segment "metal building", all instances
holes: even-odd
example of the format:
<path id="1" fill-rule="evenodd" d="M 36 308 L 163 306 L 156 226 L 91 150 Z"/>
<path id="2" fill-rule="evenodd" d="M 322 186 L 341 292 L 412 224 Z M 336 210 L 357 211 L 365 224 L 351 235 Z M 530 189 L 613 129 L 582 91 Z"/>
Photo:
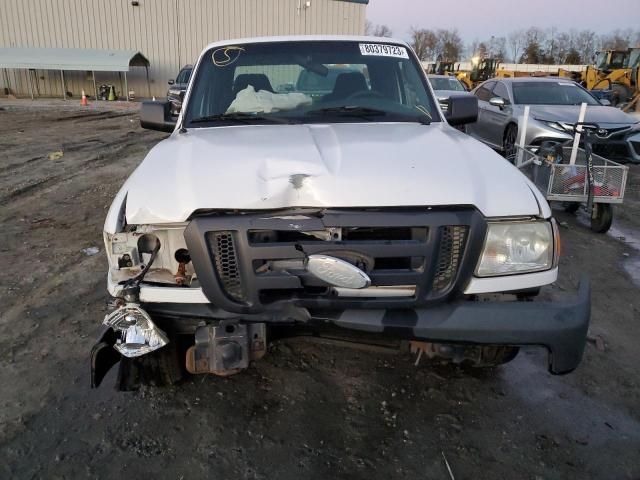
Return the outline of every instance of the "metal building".
<path id="1" fill-rule="evenodd" d="M 268 35 L 305 34 L 363 34 L 367 0 L 104 0 L 0 0 L 0 47 L 80 48 L 114 50 L 133 50 L 141 52 L 150 62 L 149 73 L 152 95 L 163 96 L 166 92 L 168 79 L 174 79 L 183 64 L 193 63 L 204 46 L 216 40 Z M 60 73 L 52 70 L 30 70 L 5 69 L 0 76 L 0 87 L 9 88 L 16 96 L 29 96 L 32 87 L 42 96 L 60 96 L 63 90 Z M 78 97 L 82 89 L 93 93 L 92 72 L 74 72 L 64 74 L 66 90 Z M 146 73 L 133 70 L 128 73 L 128 88 L 135 91 L 137 96 L 147 96 Z M 97 79 L 98 83 L 113 83 L 119 91 L 123 89 L 121 79 L 117 73 L 101 72 Z"/>

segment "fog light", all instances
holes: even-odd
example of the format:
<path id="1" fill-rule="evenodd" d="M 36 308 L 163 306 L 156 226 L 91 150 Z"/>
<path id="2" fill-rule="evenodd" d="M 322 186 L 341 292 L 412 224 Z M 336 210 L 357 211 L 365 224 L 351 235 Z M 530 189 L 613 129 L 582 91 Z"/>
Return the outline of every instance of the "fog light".
<path id="1" fill-rule="evenodd" d="M 166 345 L 169 341 L 165 333 L 155 325 L 148 314 L 142 309 L 136 305 L 132 304 L 126 304 L 105 317 L 103 323 L 120 333 L 121 337 L 113 347 L 124 356 L 129 358 L 136 357 L 149 353 Z"/>

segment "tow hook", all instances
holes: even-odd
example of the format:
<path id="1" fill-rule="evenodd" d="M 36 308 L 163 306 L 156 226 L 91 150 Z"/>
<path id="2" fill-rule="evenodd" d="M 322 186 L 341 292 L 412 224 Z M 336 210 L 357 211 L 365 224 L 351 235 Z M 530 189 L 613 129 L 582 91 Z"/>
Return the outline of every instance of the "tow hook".
<path id="1" fill-rule="evenodd" d="M 211 373 L 221 376 L 227 376 L 235 374 L 248 367 L 250 361 L 262 358 L 266 352 L 266 325 L 262 323 L 256 323 L 242 324 L 236 321 L 221 321 L 217 326 L 210 325 L 198 327 L 195 333 L 195 345 L 189 348 L 186 355 L 186 368 L 191 374 L 206 373 Z"/>

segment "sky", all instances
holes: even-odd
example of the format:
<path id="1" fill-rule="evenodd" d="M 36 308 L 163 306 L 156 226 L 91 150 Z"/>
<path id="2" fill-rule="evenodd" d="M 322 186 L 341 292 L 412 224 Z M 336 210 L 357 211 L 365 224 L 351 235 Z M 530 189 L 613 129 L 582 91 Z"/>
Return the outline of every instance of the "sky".
<path id="1" fill-rule="evenodd" d="M 494 36 L 505 36 L 511 31 L 536 26 L 543 29 L 555 27 L 560 31 L 574 29 L 588 29 L 600 33 L 607 33 L 617 29 L 632 28 L 636 30 L 640 29 L 640 0 L 607 0 L 603 1 L 589 0 L 370 0 L 367 9 L 367 19 L 375 24 L 384 24 L 391 28 L 394 37 L 408 40 L 410 27 L 437 29 L 438 28 L 457 28 L 463 40 L 468 43 L 476 39 L 483 40 Z"/>

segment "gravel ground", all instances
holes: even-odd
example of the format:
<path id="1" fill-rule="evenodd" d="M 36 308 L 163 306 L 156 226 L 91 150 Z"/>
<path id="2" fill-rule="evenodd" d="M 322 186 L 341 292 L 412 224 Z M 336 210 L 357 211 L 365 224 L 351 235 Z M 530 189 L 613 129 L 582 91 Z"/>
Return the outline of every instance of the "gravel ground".
<path id="1" fill-rule="evenodd" d="M 571 478 L 640 479 L 640 470 L 640 268 L 640 166 L 632 166 L 625 205 L 616 211 L 615 227 L 609 235 L 594 235 L 584 225 L 585 217 L 556 212 L 562 227 L 564 253 L 559 281 L 542 292 L 545 298 L 559 298 L 574 291 L 582 274 L 590 276 L 593 286 L 593 316 L 589 342 L 582 365 L 572 374 L 556 378 L 546 372 L 546 355 L 538 349 L 525 350 L 509 365 L 486 371 L 423 362 L 417 369 L 409 355 L 351 348 L 294 340 L 271 345 L 269 354 L 242 374 L 224 379 L 211 376 L 192 377 L 175 388 L 145 388 L 129 394 L 113 391 L 114 371 L 99 390 L 90 390 L 88 355 L 105 311 L 105 262 L 101 233 L 105 213 L 120 184 L 164 135 L 140 129 L 134 104 L 84 109 L 58 103 L 0 102 L 0 409 L 0 478 L 121 478 L 124 472 L 128 477 L 189 478 L 307 479 L 400 478 L 450 479 L 447 463 L 456 479 L 560 479 Z"/>

